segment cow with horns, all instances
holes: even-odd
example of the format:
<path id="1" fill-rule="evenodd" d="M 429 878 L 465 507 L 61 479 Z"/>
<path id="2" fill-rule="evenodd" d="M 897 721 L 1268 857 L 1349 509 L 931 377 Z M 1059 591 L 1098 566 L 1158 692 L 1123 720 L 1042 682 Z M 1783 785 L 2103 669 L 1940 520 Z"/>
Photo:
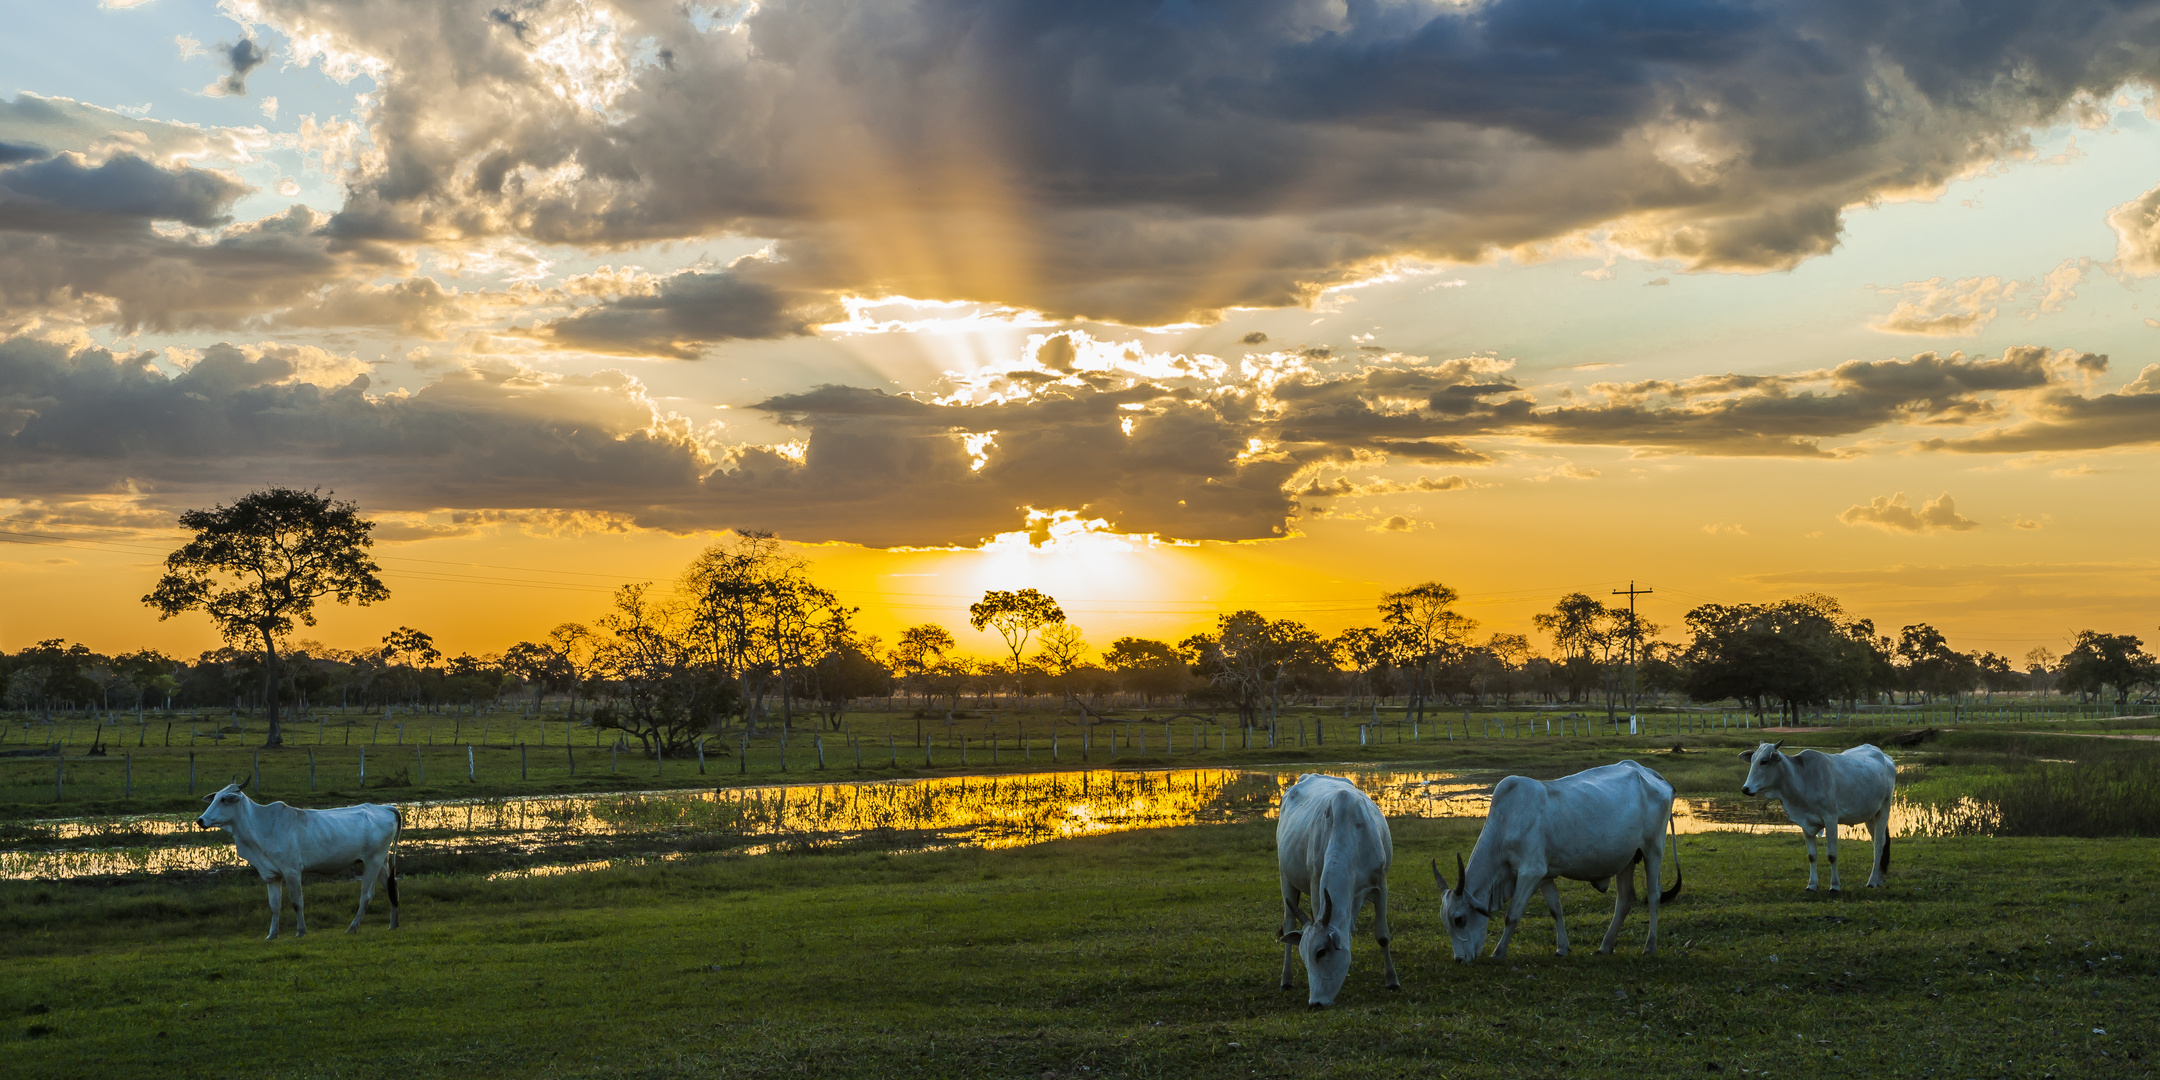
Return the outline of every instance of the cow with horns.
<path id="1" fill-rule="evenodd" d="M 1634 865 L 1644 864 L 1649 924 L 1644 953 L 1655 953 L 1660 905 L 1678 896 L 1682 884 L 1675 841 L 1675 882 L 1671 889 L 1660 892 L 1662 848 L 1671 828 L 1673 788 L 1659 773 L 1630 759 L 1544 783 L 1524 776 L 1508 776 L 1495 786 L 1488 818 L 1466 866 L 1458 852 L 1458 876 L 1451 888 L 1434 859 L 1432 871 L 1442 891 L 1442 915 L 1457 961 L 1467 962 L 1481 955 L 1492 915 L 1505 912 L 1505 927 L 1492 956 L 1502 960 L 1533 893 L 1541 891 L 1554 920 L 1558 956 L 1569 952 L 1556 878 L 1586 881 L 1603 892 L 1609 879 L 1619 878 L 1614 914 L 1598 952 L 1611 953 L 1634 899 Z"/>
<path id="2" fill-rule="evenodd" d="M 379 803 L 320 810 L 294 808 L 281 801 L 263 805 L 250 799 L 236 782 L 205 798 L 210 805 L 195 821 L 200 829 L 224 828 L 230 832 L 240 855 L 257 871 L 266 884 L 272 919 L 267 939 L 276 938 L 286 889 L 290 890 L 298 937 L 306 933 L 302 884 L 304 871 L 344 871 L 357 863 L 361 867 L 359 908 L 347 932 L 357 931 L 379 880 L 385 883 L 390 906 L 389 925 L 394 930 L 399 923 L 396 855 L 391 850 L 403 826 L 396 808 Z"/>
<path id="3" fill-rule="evenodd" d="M 1280 986 L 1287 991 L 1292 987 L 1292 949 L 1301 954 L 1308 976 L 1308 1005 L 1316 1008 L 1331 1005 L 1343 985 L 1351 960 L 1350 941 L 1357 913 L 1369 897 L 1374 907 L 1373 933 L 1383 953 L 1385 986 L 1400 988 L 1390 949 L 1391 934 L 1387 918 L 1387 872 L 1393 859 L 1390 827 L 1374 802 L 1346 778 L 1305 773 L 1282 796 L 1277 831 L 1280 887 L 1284 908 L 1283 927 L 1277 938 L 1284 946 Z M 1301 894 L 1313 899 L 1314 915 L 1308 920 L 1298 902 Z"/>
<path id="4" fill-rule="evenodd" d="M 1872 842 L 1871 872 L 1866 886 L 1883 887 L 1889 860 L 1889 818 L 1896 777 L 1896 764 L 1879 747 L 1863 744 L 1834 755 L 1807 748 L 1792 756 L 1781 753 L 1782 741 L 1762 744 L 1739 755 L 1751 764 L 1742 788 L 1744 795 L 1780 799 L 1790 820 L 1799 826 L 1808 847 L 1808 891 L 1819 888 L 1816 835 L 1826 833 L 1831 892 L 1841 891 L 1838 863 L 1839 825 L 1867 824 Z"/>

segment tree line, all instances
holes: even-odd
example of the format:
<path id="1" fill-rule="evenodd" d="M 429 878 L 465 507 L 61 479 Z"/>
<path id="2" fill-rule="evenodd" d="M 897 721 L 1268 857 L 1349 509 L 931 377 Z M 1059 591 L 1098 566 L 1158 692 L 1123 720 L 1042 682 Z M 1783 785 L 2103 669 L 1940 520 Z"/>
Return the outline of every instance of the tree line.
<path id="1" fill-rule="evenodd" d="M 465 709 L 530 694 L 533 708 L 558 695 L 571 716 L 620 731 L 652 752 L 684 753 L 699 736 L 736 724 L 748 733 L 807 722 L 838 730 L 848 709 L 865 702 L 952 711 L 999 696 L 1018 703 L 1053 694 L 1067 713 L 1088 717 L 1114 700 L 1234 713 L 1242 725 L 1272 726 L 1286 704 L 1338 700 L 1348 709 L 1421 718 L 1428 709 L 1525 701 L 1631 708 L 1640 700 L 1736 701 L 1755 714 L 1797 718 L 1804 709 L 2013 691 L 2061 691 L 2128 704 L 2133 694 L 2160 688 L 2160 665 L 2136 636 L 2081 631 L 2061 657 L 2039 647 L 2017 664 L 1990 651 L 1959 652 L 1926 623 L 1885 634 L 1820 593 L 1768 604 L 1704 604 L 1685 613 L 1685 641 L 1661 640 L 1663 629 L 1637 613 L 1573 592 L 1531 620 L 1551 647 L 1546 655 L 1525 634 L 1480 633 L 1455 589 L 1435 581 L 1381 594 L 1371 623 L 1326 636 L 1299 622 L 1243 609 L 1218 616 L 1212 629 L 1174 641 L 1124 636 L 1097 652 L 1053 598 L 1037 590 L 989 591 L 969 609 L 970 626 L 1000 636 L 1005 651 L 988 659 L 962 653 L 949 629 L 932 623 L 907 628 L 891 644 L 856 628 L 858 610 L 812 579 L 811 568 L 768 532 L 742 532 L 701 552 L 671 585 L 626 584 L 594 621 L 562 623 L 496 654 L 444 656 L 427 633 L 403 626 L 359 651 L 289 639 L 325 596 L 363 605 L 388 597 L 367 551 L 371 526 L 352 506 L 315 492 L 273 489 L 181 518 L 198 536 L 168 559 L 166 576 L 145 600 L 166 618 L 198 610 L 215 620 L 228 643 L 187 662 L 146 649 L 110 657 L 55 639 L 0 656 L 0 701 L 14 711 L 229 707 L 269 714 L 271 745 L 280 741 L 280 705 Z"/>

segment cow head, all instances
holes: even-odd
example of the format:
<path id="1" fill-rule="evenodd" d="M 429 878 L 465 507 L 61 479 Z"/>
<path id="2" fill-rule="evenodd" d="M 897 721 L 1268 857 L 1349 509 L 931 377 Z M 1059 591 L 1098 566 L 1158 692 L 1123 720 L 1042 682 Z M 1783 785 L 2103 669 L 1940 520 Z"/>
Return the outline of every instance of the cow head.
<path id="1" fill-rule="evenodd" d="M 208 807 L 195 821 L 199 829 L 211 829 L 231 826 L 242 808 L 241 804 L 247 797 L 242 793 L 240 784 L 236 782 L 227 785 L 224 789 L 205 797 Z"/>
<path id="2" fill-rule="evenodd" d="M 1432 864 L 1432 872 L 1442 891 L 1442 909 L 1443 923 L 1450 938 L 1454 957 L 1459 962 L 1467 962 L 1481 955 L 1488 932 L 1490 912 L 1470 898 L 1464 890 L 1467 876 L 1462 857 L 1458 851 L 1458 875 L 1455 887 L 1451 888 L 1441 873 L 1435 859 Z"/>
<path id="3" fill-rule="evenodd" d="M 1764 794 L 1775 785 L 1780 776 L 1782 765 L 1781 741 L 1761 743 L 1755 750 L 1741 752 L 1742 759 L 1750 762 L 1750 770 L 1742 786 L 1743 794 L 1749 796 Z"/>
<path id="4" fill-rule="evenodd" d="M 1309 990 L 1308 1005 L 1316 1008 L 1331 1005 L 1345 981 L 1351 962 L 1351 952 L 1348 928 L 1334 926 L 1334 902 L 1324 886 L 1316 899 L 1315 918 L 1296 931 L 1281 935 L 1279 939 L 1297 947 L 1307 972 Z"/>

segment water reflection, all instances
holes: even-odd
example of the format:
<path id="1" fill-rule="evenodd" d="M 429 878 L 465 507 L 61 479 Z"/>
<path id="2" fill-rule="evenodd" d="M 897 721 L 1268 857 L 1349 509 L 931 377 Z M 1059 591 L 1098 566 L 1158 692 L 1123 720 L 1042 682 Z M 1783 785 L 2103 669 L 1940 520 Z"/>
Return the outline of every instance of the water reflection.
<path id="1" fill-rule="evenodd" d="M 921 851 L 961 845 L 998 849 L 1084 835 L 1271 818 L 1296 771 L 1198 770 L 1095 771 L 569 796 L 548 796 L 399 804 L 405 827 L 399 849 L 411 873 L 559 874 L 635 861 L 666 860 L 694 852 L 760 853 L 802 847 L 867 847 L 890 851 Z M 44 820 L 8 828 L 0 838 L 0 879 L 53 879 L 248 870 L 224 832 L 195 830 L 190 815 Z M 1336 770 L 1369 794 L 1390 817 L 1482 817 L 1488 812 L 1491 777 L 1353 767 Z M 1675 825 L 1681 831 L 1795 831 L 1774 806 L 1760 801 L 1683 799 L 1676 804 Z M 1897 835 L 1984 831 L 1985 807 L 1975 803 L 1958 815 L 1902 804 L 1892 814 Z"/>

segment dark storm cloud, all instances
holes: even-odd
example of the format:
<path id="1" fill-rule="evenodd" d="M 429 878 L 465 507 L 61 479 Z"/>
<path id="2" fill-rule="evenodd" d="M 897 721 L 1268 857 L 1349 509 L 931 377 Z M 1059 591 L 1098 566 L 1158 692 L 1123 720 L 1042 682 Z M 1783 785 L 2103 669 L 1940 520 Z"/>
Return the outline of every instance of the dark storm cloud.
<path id="1" fill-rule="evenodd" d="M 219 80 L 218 87 L 223 93 L 236 96 L 244 96 L 247 92 L 245 83 L 247 75 L 266 60 L 268 54 L 257 46 L 253 39 L 244 39 L 222 48 L 222 57 L 229 65 L 231 72 Z"/>
<path id="2" fill-rule="evenodd" d="M 792 539 L 891 546 L 970 545 L 1021 527 L 1027 509 L 1079 511 L 1122 530 L 1182 539 L 1249 539 L 1285 535 L 1302 498 L 1317 499 L 1395 489 L 1347 484 L 1321 474 L 1390 461 L 1486 464 L 1523 446 L 1608 445 L 1656 454 L 1829 456 L 1850 451 L 1830 441 L 1914 424 L 1971 425 L 2011 408 L 2030 420 L 1939 447 L 1969 453 L 2154 442 L 2160 368 L 2115 393 L 2086 399 L 2070 388 L 2095 357 L 2030 349 L 1981 360 L 1931 354 L 1784 377 L 1717 377 L 1672 384 L 1614 384 L 1600 399 L 1543 407 L 1481 359 L 1306 372 L 1293 379 L 1128 378 L 1082 368 L 1086 358 L 1060 355 L 1074 370 L 1005 381 L 993 399 L 933 401 L 838 385 L 770 398 L 754 407 L 797 434 L 794 447 L 723 445 L 663 411 L 627 375 L 558 376 L 510 366 L 459 367 L 412 393 L 370 394 L 358 361 L 298 345 L 213 346 L 177 375 L 162 371 L 151 356 L 17 338 L 0 343 L 0 489 L 49 500 L 130 489 L 165 507 L 269 481 L 332 485 L 384 510 L 591 512 L 662 529 L 771 528 Z"/>
<path id="3" fill-rule="evenodd" d="M 72 153 L 0 168 L 0 230 L 54 233 L 84 233 L 137 225 L 155 220 L 179 221 L 199 228 L 228 222 L 230 206 L 251 189 L 236 179 L 207 169 L 164 168 L 132 154 L 117 154 L 96 165 Z"/>
<path id="4" fill-rule="evenodd" d="M 289 0 L 264 18 L 388 62 L 371 125 L 378 150 L 332 226 L 339 235 L 402 241 L 515 234 L 552 242 L 614 244 L 731 232 L 779 239 L 773 287 L 1000 302 L 1139 324 L 1212 316 L 1228 307 L 1293 305 L 1391 258 L 1470 259 L 1603 227 L 1622 246 L 1705 270 L 1783 268 L 1836 246 L 1843 208 L 1934 187 L 2027 144 L 2027 132 L 2128 82 L 2160 80 L 2160 38 L 2153 5 L 2080 0 L 2042 6 L 1901 2 L 1498 0 L 1487 3 L 1052 3 L 1047 0 L 778 0 L 758 5 L 738 30 L 702 30 L 704 11 L 661 0 L 619 0 L 618 38 L 665 59 L 576 71 L 586 96 L 567 92 L 553 43 L 595 30 L 586 8 L 560 0 L 519 4 L 507 19 L 495 0 Z"/>
<path id="5" fill-rule="evenodd" d="M 30 144 L 20 144 L 0 141 L 0 166 L 16 164 L 21 162 L 41 160 L 51 155 L 42 147 Z"/>
<path id="6" fill-rule="evenodd" d="M 654 294 L 617 297 L 541 326 L 536 336 L 564 347 L 609 354 L 695 358 L 711 343 L 741 339 L 763 339 L 809 335 L 815 323 L 840 318 L 840 310 L 816 296 L 793 295 L 730 271 L 713 272 L 687 271 L 664 278 Z"/>

